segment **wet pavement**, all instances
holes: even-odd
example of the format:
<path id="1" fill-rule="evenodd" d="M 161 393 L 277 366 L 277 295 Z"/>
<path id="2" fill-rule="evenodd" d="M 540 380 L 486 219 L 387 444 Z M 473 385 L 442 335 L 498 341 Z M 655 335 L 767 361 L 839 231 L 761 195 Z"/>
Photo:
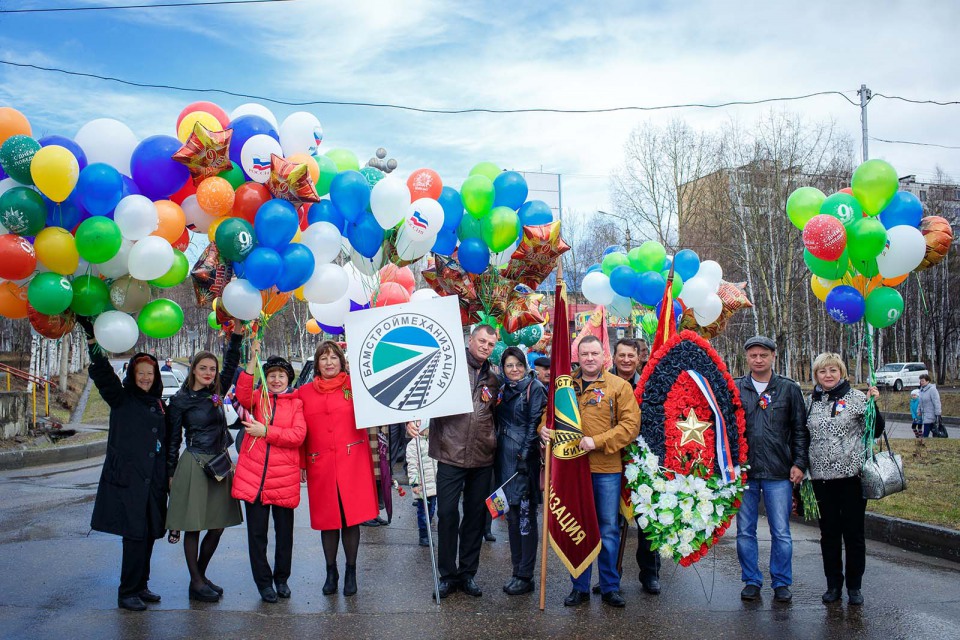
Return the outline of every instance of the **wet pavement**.
<path id="1" fill-rule="evenodd" d="M 152 638 L 419 638 L 761 638 L 954 638 L 960 623 L 960 565 L 907 552 L 869 540 L 863 608 L 820 604 L 824 588 L 816 527 L 794 525 L 794 603 L 775 605 L 768 585 L 760 602 L 742 604 L 733 530 L 705 560 L 690 568 L 665 567 L 662 573 L 663 594 L 653 597 L 640 591 L 634 559 L 636 532 L 632 530 L 625 561 L 624 610 L 609 609 L 596 597 L 587 605 L 571 610 L 561 604 L 571 585 L 563 568 L 550 551 L 546 612 L 537 611 L 537 593 L 509 598 L 500 589 L 511 575 L 505 526 L 493 523 L 498 542 L 484 544 L 478 581 L 485 594 L 479 599 L 455 593 L 438 607 L 431 602 L 432 581 L 428 550 L 417 545 L 416 519 L 409 497 L 395 497 L 396 511 L 391 527 L 363 528 L 356 597 L 320 595 L 325 572 L 318 532 L 310 530 L 305 498 L 297 512 L 291 601 L 263 604 L 251 579 L 243 525 L 227 530 L 207 575 L 227 591 L 218 604 L 191 603 L 187 596 L 188 577 L 180 545 L 159 541 L 154 552 L 150 585 L 164 600 L 141 614 L 116 609 L 121 539 L 88 530 L 88 525 L 102 458 L 0 474 L 0 638 Z M 761 567 L 769 551 L 769 537 L 762 522 Z"/>

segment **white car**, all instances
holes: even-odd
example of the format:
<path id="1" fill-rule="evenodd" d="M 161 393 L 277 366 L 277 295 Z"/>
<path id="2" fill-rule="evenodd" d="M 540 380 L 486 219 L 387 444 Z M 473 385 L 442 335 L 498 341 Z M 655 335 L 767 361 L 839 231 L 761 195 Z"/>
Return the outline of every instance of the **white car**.
<path id="1" fill-rule="evenodd" d="M 162 398 L 165 403 L 182 387 L 182 382 L 174 372 L 166 371 L 161 371 L 161 380 L 163 385 Z"/>
<path id="2" fill-rule="evenodd" d="M 877 386 L 891 387 L 898 392 L 905 387 L 919 387 L 919 379 L 921 374 L 928 374 L 928 370 L 923 362 L 911 362 L 909 363 L 894 363 L 886 364 L 875 372 L 876 382 Z"/>

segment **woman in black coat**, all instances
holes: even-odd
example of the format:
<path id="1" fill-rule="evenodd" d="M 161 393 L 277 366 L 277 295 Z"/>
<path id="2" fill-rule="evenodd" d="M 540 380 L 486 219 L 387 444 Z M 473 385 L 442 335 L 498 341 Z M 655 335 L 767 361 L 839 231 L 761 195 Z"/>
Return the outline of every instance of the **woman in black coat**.
<path id="1" fill-rule="evenodd" d="M 145 602 L 156 603 L 161 597 L 148 589 L 151 556 L 155 540 L 163 536 L 166 513 L 167 492 L 166 443 L 167 432 L 165 411 L 162 399 L 162 382 L 157 359 L 149 354 L 137 353 L 129 361 L 122 384 L 106 356 L 96 343 L 89 320 L 83 317 L 80 321 L 87 335 L 91 359 L 89 372 L 101 396 L 110 407 L 108 445 L 91 521 L 91 529 L 123 537 L 122 567 L 118 595 L 118 607 L 139 612 L 146 609 Z"/>
<path id="2" fill-rule="evenodd" d="M 537 428 L 546 405 L 546 389 L 528 369 L 526 357 L 518 347 L 507 347 L 501 358 L 501 382 L 499 403 L 496 410 L 497 445 L 496 464 L 497 484 L 501 485 L 517 474 L 504 488 L 509 508 L 507 518 L 513 568 L 512 578 L 503 588 L 508 595 L 518 595 L 534 591 L 533 574 L 536 562 L 537 540 L 537 506 L 539 502 L 539 477 L 540 459 Z"/>

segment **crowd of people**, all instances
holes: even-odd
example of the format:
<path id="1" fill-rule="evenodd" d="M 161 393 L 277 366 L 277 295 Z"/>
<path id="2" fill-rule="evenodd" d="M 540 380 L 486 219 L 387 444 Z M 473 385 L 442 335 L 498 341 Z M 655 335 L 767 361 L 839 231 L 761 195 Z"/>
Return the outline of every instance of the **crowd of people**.
<path id="1" fill-rule="evenodd" d="M 238 433 L 236 470 L 227 449 L 234 443 L 223 408 L 239 365 L 243 335 L 234 333 L 221 360 L 208 351 L 193 356 L 184 386 L 164 405 L 158 359 L 141 352 L 131 358 L 120 381 L 96 343 L 89 320 L 81 318 L 91 352 L 90 376 L 111 409 L 107 451 L 91 522 L 91 528 L 123 537 L 118 607 L 141 612 L 161 597 L 148 588 L 153 543 L 166 534 L 172 544 L 182 539 L 192 601 L 217 602 L 225 591 L 207 576 L 224 529 L 246 521 L 251 572 L 263 602 L 289 598 L 295 510 L 306 482 L 311 528 L 320 531 L 327 574 L 321 591 L 328 596 L 340 590 L 339 549 L 344 551 L 342 594 L 356 594 L 360 525 L 377 519 L 379 509 L 372 453 L 367 434 L 356 429 L 351 381 L 344 352 L 337 342 L 323 341 L 315 351 L 313 380 L 294 390 L 294 369 L 286 359 L 271 356 L 263 363 L 261 383 L 255 385 L 261 345 L 251 337 L 246 365 L 237 377 L 233 396 L 244 428 Z M 428 546 L 431 520 L 436 513 L 440 599 L 457 592 L 480 598 L 480 550 L 490 522 L 485 501 L 494 486 L 504 487 L 512 570 L 502 589 L 512 597 L 535 591 L 543 446 L 553 434 L 544 419 L 550 375 L 550 359 L 538 358 L 530 365 L 522 350 L 510 346 L 495 364 L 489 359 L 498 338 L 492 326 L 477 325 L 468 339 L 466 356 L 473 404 L 470 412 L 407 424 L 406 470 L 417 511 L 419 544 Z M 795 485 L 810 477 L 819 507 L 826 604 L 840 600 L 845 585 L 850 605 L 861 605 L 865 560 L 864 511 L 859 475 L 863 463 L 868 397 L 880 395 L 874 387 L 865 394 L 851 387 L 840 355 L 822 353 L 813 364 L 815 390 L 805 398 L 797 383 L 775 373 L 776 342 L 760 335 L 744 343 L 747 374 L 735 380 L 745 411 L 749 482 L 737 518 L 737 554 L 742 569 L 742 600 L 760 599 L 764 578 L 759 566 L 757 534 L 759 503 L 763 500 L 772 539 L 768 573 L 776 602 L 792 600 L 792 546 L 789 522 Z M 623 449 L 638 436 L 642 418 L 635 390 L 649 355 L 645 341 L 626 338 L 616 343 L 609 371 L 600 339 L 588 335 L 577 344 L 578 367 L 572 375 L 584 432 L 579 446 L 587 452 L 601 541 L 597 564 L 598 584 L 591 589 L 591 567 L 574 578 L 565 606 L 587 603 L 593 591 L 610 607 L 625 607 L 617 563 L 623 517 L 619 512 Z M 642 590 L 658 595 L 661 558 L 638 526 L 637 563 Z M 276 536 L 272 569 L 266 552 L 271 512 Z M 874 436 L 882 434 L 884 420 L 878 415 Z"/>

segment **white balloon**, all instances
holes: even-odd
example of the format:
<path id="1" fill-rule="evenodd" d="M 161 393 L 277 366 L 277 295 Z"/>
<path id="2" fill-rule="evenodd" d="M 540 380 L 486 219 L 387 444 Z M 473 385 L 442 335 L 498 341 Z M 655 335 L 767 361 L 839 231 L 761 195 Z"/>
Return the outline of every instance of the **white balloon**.
<path id="1" fill-rule="evenodd" d="M 319 221 L 310 225 L 302 232 L 300 242 L 311 250 L 317 264 L 332 262 L 340 253 L 342 236 L 336 226 L 326 221 Z"/>
<path id="2" fill-rule="evenodd" d="M 311 314 L 319 323 L 334 327 L 338 327 L 343 326 L 346 317 L 350 309 L 350 298 L 345 295 L 340 298 L 329 303 L 309 303 L 308 307 Z"/>
<path id="3" fill-rule="evenodd" d="M 323 304 L 330 303 L 346 295 L 350 282 L 348 274 L 341 266 L 333 264 L 317 264 L 311 277 L 304 286 L 303 295 L 306 301 Z"/>
<path id="4" fill-rule="evenodd" d="M 594 304 L 605 306 L 611 304 L 614 298 L 615 294 L 610 285 L 608 276 L 599 271 L 594 271 L 585 276 L 582 283 L 582 293 L 587 300 Z"/>
<path id="5" fill-rule="evenodd" d="M 371 191 L 370 202 L 370 208 L 379 225 L 385 229 L 390 229 L 396 226 L 403 219 L 410 203 L 411 196 L 406 183 L 398 177 L 393 175 L 389 175 L 376 183 Z"/>
<path id="6" fill-rule="evenodd" d="M 72 274 L 75 279 L 90 272 L 92 265 L 82 258 L 80 258 L 78 262 L 78 266 L 74 273 Z"/>
<path id="7" fill-rule="evenodd" d="M 369 303 L 372 293 L 377 290 L 378 285 L 376 279 L 371 275 L 367 275 L 363 273 L 352 263 L 348 263 L 344 267 L 350 279 L 350 282 L 347 295 L 351 301 L 361 306 Z"/>
<path id="8" fill-rule="evenodd" d="M 696 276 L 703 278 L 707 285 L 712 285 L 711 292 L 715 292 L 723 276 L 723 272 L 721 266 L 715 261 L 712 260 L 702 261 Z"/>
<path id="9" fill-rule="evenodd" d="M 121 311 L 111 310 L 99 315 L 94 323 L 94 335 L 98 344 L 108 352 L 117 353 L 123 352 L 133 348 L 139 337 L 139 330 L 136 320 L 131 316 Z"/>
<path id="10" fill-rule="evenodd" d="M 421 198 L 411 203 L 407 208 L 404 226 L 404 230 L 411 234 L 411 239 L 416 238 L 424 240 L 436 238 L 442 226 L 444 218 L 442 206 L 435 200 L 428 198 Z"/>
<path id="11" fill-rule="evenodd" d="M 709 283 L 698 274 L 685 282 L 679 296 L 686 306 L 691 308 L 695 308 L 705 300 L 707 296 L 714 292 Z"/>
<path id="12" fill-rule="evenodd" d="M 8 177 L 0 180 L 0 195 L 13 188 L 23 186 L 29 186 L 27 185 L 23 185 L 12 178 Z"/>
<path id="13" fill-rule="evenodd" d="M 129 195 L 121 200 L 115 209 L 114 220 L 118 226 L 124 238 L 135 241 L 145 238 L 155 231 L 159 225 L 157 208 L 151 200 L 141 195 Z"/>
<path id="14" fill-rule="evenodd" d="M 316 154 L 323 138 L 323 130 L 320 122 L 313 114 L 301 111 L 289 115 L 279 127 L 280 143 L 284 156 L 288 157 L 296 153 L 306 153 L 312 155 Z"/>
<path id="15" fill-rule="evenodd" d="M 519 245 L 519 239 L 509 247 L 503 251 L 498 253 L 491 253 L 490 261 L 490 265 L 498 267 L 507 265 L 510 261 L 514 252 L 515 252 Z"/>
<path id="16" fill-rule="evenodd" d="M 117 254 L 109 260 L 96 266 L 100 274 L 110 279 L 115 279 L 128 274 L 129 270 L 128 264 L 129 260 L 129 255 L 134 245 L 133 240 L 122 239 L 121 246 Z"/>
<path id="17" fill-rule="evenodd" d="M 360 273 L 366 276 L 373 276 L 384 265 L 385 261 L 382 248 L 378 251 L 373 258 L 366 258 L 351 248 L 350 258 L 352 263 Z"/>
<path id="18" fill-rule="evenodd" d="M 410 302 L 434 299 L 440 296 L 433 290 L 429 288 L 425 288 L 416 290 L 412 293 L 410 298 Z"/>
<path id="19" fill-rule="evenodd" d="M 280 143 L 271 136 L 263 134 L 257 134 L 248 139 L 241 148 L 241 166 L 251 180 L 263 184 L 267 182 L 270 176 L 271 164 L 271 154 L 283 157 L 283 153 Z"/>
<path id="20" fill-rule="evenodd" d="M 630 318 L 632 314 L 632 302 L 631 298 L 614 294 L 613 300 L 609 304 L 605 305 L 608 311 L 612 314 L 622 318 Z"/>
<path id="21" fill-rule="evenodd" d="M 102 162 L 112 166 L 123 175 L 130 176 L 131 172 L 130 162 L 132 154 L 139 142 L 132 130 L 126 125 L 114 119 L 105 118 L 91 121 L 82 126 L 74 138 L 75 142 L 80 146 L 86 156 L 88 164 Z"/>
<path id="22" fill-rule="evenodd" d="M 717 320 L 720 316 L 723 309 L 723 305 L 722 301 L 718 295 L 714 293 L 710 293 L 699 305 L 694 308 L 694 315 L 697 322 L 700 326 L 708 326 Z"/>
<path id="23" fill-rule="evenodd" d="M 396 249 L 398 257 L 402 260 L 411 261 L 419 260 L 431 249 L 435 241 L 433 238 L 421 239 L 414 236 L 404 226 L 399 233 L 396 242 Z"/>
<path id="24" fill-rule="evenodd" d="M 158 278 L 166 274 L 174 264 L 175 254 L 171 245 L 163 238 L 156 236 L 149 236 L 136 242 L 130 251 L 128 258 L 128 267 L 130 275 L 136 279 L 146 281 Z"/>
<path id="25" fill-rule="evenodd" d="M 278 127 L 278 122 L 274 114 L 265 106 L 255 103 L 246 103 L 241 105 L 232 111 L 229 116 L 230 120 L 232 121 L 243 115 L 253 115 L 266 119 L 276 130 Z"/>
<path id="26" fill-rule="evenodd" d="M 262 300 L 261 293 L 247 279 L 237 279 L 232 281 L 225 286 L 221 296 L 222 303 L 229 314 L 240 320 L 251 321 L 258 318 L 262 310 Z"/>
<path id="27" fill-rule="evenodd" d="M 877 262 L 880 274 L 885 278 L 895 278 L 911 272 L 923 261 L 927 249 L 923 234 L 919 229 L 908 225 L 898 225 L 887 230 L 887 242 L 885 247 L 877 258 Z"/>
<path id="28" fill-rule="evenodd" d="M 181 204 L 181 208 L 184 212 L 187 226 L 192 228 L 201 233 L 207 233 L 210 226 L 217 218 L 209 214 L 200 207 L 195 194 L 185 198 Z"/>

